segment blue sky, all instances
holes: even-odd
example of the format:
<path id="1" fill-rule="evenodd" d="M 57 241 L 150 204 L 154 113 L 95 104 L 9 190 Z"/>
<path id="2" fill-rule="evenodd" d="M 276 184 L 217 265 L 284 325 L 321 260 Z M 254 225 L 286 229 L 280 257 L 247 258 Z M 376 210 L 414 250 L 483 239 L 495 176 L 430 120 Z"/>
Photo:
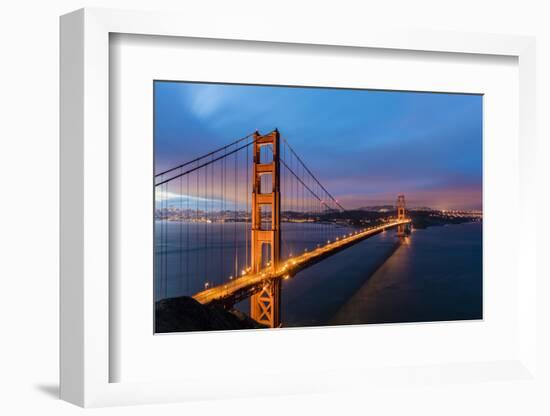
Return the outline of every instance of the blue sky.
<path id="1" fill-rule="evenodd" d="M 482 96 L 474 95 L 310 88 L 256 86 L 170 82 L 155 82 L 155 171 L 159 172 L 224 145 L 255 130 L 267 132 L 277 128 L 331 193 L 347 208 L 394 202 L 398 193 L 405 193 L 409 206 L 428 206 L 436 208 L 482 209 Z"/>

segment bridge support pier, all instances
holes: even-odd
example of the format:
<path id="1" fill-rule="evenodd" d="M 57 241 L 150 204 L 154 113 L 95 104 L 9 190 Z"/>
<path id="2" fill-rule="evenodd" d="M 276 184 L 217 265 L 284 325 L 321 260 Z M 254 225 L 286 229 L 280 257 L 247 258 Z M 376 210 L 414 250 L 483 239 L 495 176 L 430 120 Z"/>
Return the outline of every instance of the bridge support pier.
<path id="1" fill-rule="evenodd" d="M 252 272 L 256 273 L 262 270 L 274 270 L 278 267 L 280 255 L 280 157 L 279 132 L 276 130 L 271 133 L 263 136 L 256 132 L 254 136 L 253 152 L 252 205 L 251 258 Z M 279 280 L 272 280 L 265 283 L 262 289 L 250 298 L 250 316 L 258 322 L 271 327 L 279 327 L 281 321 L 280 312 L 281 284 Z M 271 152 L 265 152 L 272 155 L 272 160 L 261 160 L 261 148 L 267 146 L 271 147 Z M 271 180 L 266 180 L 265 184 L 271 183 L 271 189 L 266 189 L 262 185 L 262 178 L 268 179 L 269 175 Z M 269 248 L 265 252 L 264 248 Z"/>
<path id="2" fill-rule="evenodd" d="M 270 281 L 264 285 L 260 292 L 252 296 L 251 301 L 251 317 L 260 323 L 272 328 L 279 327 L 281 323 L 280 311 L 281 309 L 281 281 L 277 279 Z"/>

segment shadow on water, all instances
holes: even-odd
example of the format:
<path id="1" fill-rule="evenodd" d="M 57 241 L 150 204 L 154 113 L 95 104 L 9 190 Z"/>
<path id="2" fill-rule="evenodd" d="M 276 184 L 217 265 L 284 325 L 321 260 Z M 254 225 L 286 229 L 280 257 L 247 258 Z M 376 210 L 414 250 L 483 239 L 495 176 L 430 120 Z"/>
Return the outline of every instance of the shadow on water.
<path id="1" fill-rule="evenodd" d="M 482 243 L 480 222 L 431 228 L 414 232 L 409 244 L 402 244 L 394 253 L 343 306 L 327 323 L 334 325 L 347 324 L 416 322 L 435 321 L 469 320 L 482 318 Z"/>
<path id="2" fill-rule="evenodd" d="M 303 326 L 434 321 L 482 319 L 482 243 L 480 222 L 431 228 L 416 231 L 402 244 L 392 231 L 363 242 L 328 259 L 302 272 L 283 285 L 283 325 L 288 327 Z"/>
<path id="3" fill-rule="evenodd" d="M 399 241 L 393 232 L 385 232 L 349 248 L 297 274 L 294 278 L 283 283 L 282 304 L 283 327 L 326 325 L 328 321 L 338 310 L 365 282 L 399 247 Z"/>

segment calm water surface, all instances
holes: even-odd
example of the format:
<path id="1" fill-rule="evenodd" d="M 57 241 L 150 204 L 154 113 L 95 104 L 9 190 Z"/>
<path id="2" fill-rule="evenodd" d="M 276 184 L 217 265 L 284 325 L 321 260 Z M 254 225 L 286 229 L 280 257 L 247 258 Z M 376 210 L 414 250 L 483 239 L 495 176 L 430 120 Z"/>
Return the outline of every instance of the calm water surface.
<path id="1" fill-rule="evenodd" d="M 469 223 L 465 224 L 430 228 L 414 232 L 408 242 L 401 245 L 384 263 L 338 311 L 329 321 L 330 324 L 363 323 L 385 323 L 475 319 L 482 319 L 482 223 Z"/>
<path id="2" fill-rule="evenodd" d="M 482 319 L 482 223 L 466 223 L 414 231 L 405 241 L 400 243 L 394 232 L 382 234 L 346 250 L 302 272 L 284 286 L 283 295 L 283 319 L 285 326 L 355 324 L 477 319 Z"/>
<path id="3" fill-rule="evenodd" d="M 451 320 L 482 319 L 482 223 L 468 223 L 416 230 L 406 240 L 400 240 L 393 231 L 385 232 L 345 250 L 299 273 L 292 279 L 283 282 L 282 303 L 282 314 L 283 326 L 304 326 Z M 303 241 L 306 224 L 292 224 L 292 232 L 286 231 L 294 250 L 298 251 L 308 241 Z M 186 290 L 176 276 L 168 278 L 166 296 L 176 296 Z M 190 262 L 202 263 L 204 254 L 199 245 L 192 247 Z M 171 241 L 171 253 L 178 253 L 178 241 Z M 248 313 L 248 302 L 243 302 L 236 307 Z M 172 261 L 181 261 L 181 256 L 174 255 Z"/>

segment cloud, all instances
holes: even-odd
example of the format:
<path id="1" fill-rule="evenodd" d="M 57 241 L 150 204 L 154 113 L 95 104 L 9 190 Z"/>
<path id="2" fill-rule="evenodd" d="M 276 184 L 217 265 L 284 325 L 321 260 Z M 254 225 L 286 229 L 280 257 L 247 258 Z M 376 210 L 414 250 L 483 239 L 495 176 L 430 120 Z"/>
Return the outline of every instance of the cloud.
<path id="1" fill-rule="evenodd" d="M 346 196 L 352 205 L 375 199 L 393 199 L 399 191 L 411 196 L 411 202 L 436 206 L 481 206 L 482 158 L 482 97 L 467 95 L 368 91 L 332 89 L 261 87 L 237 85 L 185 83 L 167 83 L 157 89 L 158 113 L 156 131 L 156 171 L 173 166 L 223 145 L 256 129 L 264 132 L 277 127 L 323 184 L 337 197 Z M 236 203 L 243 204 L 240 196 Z"/>
<path id="2" fill-rule="evenodd" d="M 165 191 L 156 188 L 155 195 L 155 200 L 156 204 L 162 203 L 166 202 L 168 205 L 173 204 L 177 204 L 181 203 L 186 204 L 187 202 L 192 203 L 220 203 L 220 199 L 206 198 L 196 196 L 188 195 Z"/>
<path id="3" fill-rule="evenodd" d="M 190 96 L 191 105 L 191 109 L 198 118 L 206 118 L 212 116 L 222 107 L 223 95 L 222 89 L 217 85 L 204 85 L 199 88 L 195 88 Z"/>

